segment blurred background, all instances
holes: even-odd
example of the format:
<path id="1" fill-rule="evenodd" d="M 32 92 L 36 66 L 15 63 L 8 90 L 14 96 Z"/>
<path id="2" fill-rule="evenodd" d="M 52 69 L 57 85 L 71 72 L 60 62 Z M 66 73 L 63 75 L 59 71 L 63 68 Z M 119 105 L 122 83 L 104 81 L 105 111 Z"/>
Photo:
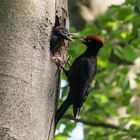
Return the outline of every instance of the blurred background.
<path id="1" fill-rule="evenodd" d="M 104 47 L 100 51 L 98 58 L 98 65 L 96 77 L 92 84 L 92 89 L 88 97 L 81 110 L 80 114 L 80 118 L 74 121 L 72 119 L 72 108 L 69 109 L 66 114 L 60 122 L 57 128 L 55 140 L 140 140 L 140 0 L 69 0 L 69 5 L 70 27 L 71 32 L 77 32 L 81 36 L 85 36 L 89 34 L 97 34 L 104 38 L 105 42 Z M 70 54 L 70 64 L 85 50 L 85 46 L 77 42 L 75 42 L 70 44 L 69 52 Z M 59 105 L 61 105 L 65 99 L 67 95 L 69 90 L 65 75 L 62 73 L 60 100 Z"/>

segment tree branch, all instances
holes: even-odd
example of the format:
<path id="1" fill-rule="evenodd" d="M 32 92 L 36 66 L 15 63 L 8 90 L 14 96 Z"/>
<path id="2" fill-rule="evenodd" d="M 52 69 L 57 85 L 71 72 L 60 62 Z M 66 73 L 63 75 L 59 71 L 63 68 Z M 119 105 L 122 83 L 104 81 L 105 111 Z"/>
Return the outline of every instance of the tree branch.
<path id="1" fill-rule="evenodd" d="M 64 115 L 63 117 L 64 119 L 73 120 L 76 122 L 80 122 L 86 125 L 88 125 L 94 127 L 100 127 L 109 128 L 121 131 L 125 131 L 128 132 L 129 130 L 125 128 L 115 125 L 109 123 L 101 122 L 96 122 L 90 121 L 79 119 L 77 119 L 73 117 L 70 115 Z"/>

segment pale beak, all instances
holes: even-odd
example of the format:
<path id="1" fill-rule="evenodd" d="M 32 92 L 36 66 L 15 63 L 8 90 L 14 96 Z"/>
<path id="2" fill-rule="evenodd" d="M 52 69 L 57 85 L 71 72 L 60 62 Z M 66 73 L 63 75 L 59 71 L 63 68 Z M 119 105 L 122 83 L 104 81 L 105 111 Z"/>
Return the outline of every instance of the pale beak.
<path id="1" fill-rule="evenodd" d="M 86 43 L 86 40 L 84 39 L 80 39 L 78 40 L 82 43 Z"/>
<path id="2" fill-rule="evenodd" d="M 79 33 L 69 33 L 68 35 L 73 39 L 79 39 Z"/>
<path id="3" fill-rule="evenodd" d="M 72 38 L 71 36 L 66 35 L 67 40 L 74 42 L 75 42 Z"/>
<path id="4" fill-rule="evenodd" d="M 76 33 L 68 33 L 68 35 L 66 35 L 66 37 L 69 41 L 76 42 L 72 39 L 74 39 L 79 35 Z"/>

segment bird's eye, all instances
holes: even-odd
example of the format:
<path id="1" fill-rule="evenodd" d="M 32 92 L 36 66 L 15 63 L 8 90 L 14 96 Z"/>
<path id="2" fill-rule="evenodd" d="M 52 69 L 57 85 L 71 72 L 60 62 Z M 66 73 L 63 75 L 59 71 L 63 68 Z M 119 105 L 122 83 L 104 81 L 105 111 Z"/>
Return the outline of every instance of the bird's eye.
<path id="1" fill-rule="evenodd" d="M 90 39 L 87 40 L 89 44 L 91 41 Z"/>

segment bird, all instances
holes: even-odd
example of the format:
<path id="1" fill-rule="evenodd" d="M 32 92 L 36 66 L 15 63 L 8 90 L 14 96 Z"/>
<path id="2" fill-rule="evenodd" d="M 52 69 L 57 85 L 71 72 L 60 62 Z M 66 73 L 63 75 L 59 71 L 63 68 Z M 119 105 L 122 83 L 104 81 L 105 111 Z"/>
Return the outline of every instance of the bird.
<path id="1" fill-rule="evenodd" d="M 80 41 L 87 47 L 85 52 L 78 57 L 71 65 L 69 70 L 66 70 L 63 68 L 65 74 L 66 74 L 69 85 L 69 93 L 67 97 L 63 103 L 57 111 L 55 117 L 55 125 L 57 125 L 59 121 L 71 105 L 73 105 L 73 111 L 74 117 L 75 119 L 77 115 L 79 115 L 80 110 L 86 99 L 89 93 L 89 91 L 91 87 L 91 83 L 93 80 L 95 76 L 97 67 L 97 57 L 99 50 L 103 47 L 104 43 L 104 39 L 101 37 L 97 35 L 93 34 L 87 36 L 83 39 Z"/>
<path id="2" fill-rule="evenodd" d="M 55 64 L 62 65 L 63 65 L 67 63 L 67 58 L 68 60 L 67 54 L 67 50 L 69 45 L 68 44 L 69 41 L 73 41 L 72 36 L 74 36 L 74 33 L 69 33 L 66 27 L 62 26 L 59 26 L 55 27 L 52 31 L 52 33 L 50 41 L 50 49 L 52 56 L 52 60 L 53 60 L 57 63 Z"/>
<path id="3" fill-rule="evenodd" d="M 50 42 L 50 47 L 51 45 L 50 50 L 53 52 L 58 48 L 61 43 L 61 41 L 64 41 L 65 39 L 68 40 L 72 40 L 70 36 L 69 37 L 69 33 L 66 27 L 62 26 L 58 26 L 56 27 L 52 30 L 52 34 Z"/>

